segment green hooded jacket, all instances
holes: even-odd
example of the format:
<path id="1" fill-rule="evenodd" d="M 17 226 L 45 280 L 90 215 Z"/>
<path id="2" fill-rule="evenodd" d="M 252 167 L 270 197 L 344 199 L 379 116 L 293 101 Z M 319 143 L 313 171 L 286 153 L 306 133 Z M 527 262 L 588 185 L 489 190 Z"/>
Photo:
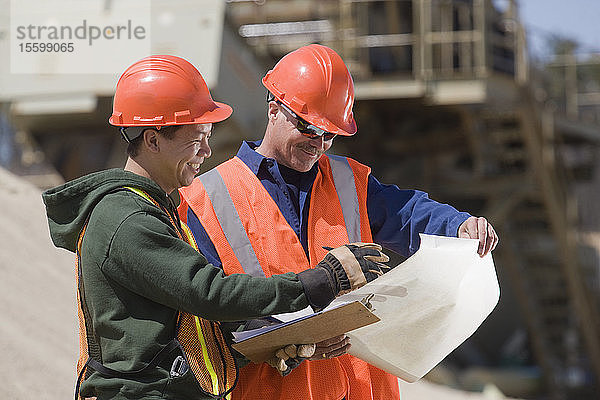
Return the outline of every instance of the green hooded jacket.
<path id="1" fill-rule="evenodd" d="M 85 223 L 89 219 L 81 249 L 81 266 L 86 305 L 91 316 L 94 332 L 100 345 L 102 365 L 118 371 L 130 371 L 144 368 L 155 355 L 176 336 L 175 328 L 178 311 L 183 311 L 209 320 L 228 321 L 244 320 L 303 309 L 309 305 L 322 307 L 311 299 L 323 298 L 325 279 L 315 279 L 315 274 L 306 274 L 309 279 L 290 273 L 267 278 L 258 278 L 245 274 L 224 275 L 221 269 L 207 263 L 205 257 L 179 238 L 166 213 L 139 195 L 122 187 L 129 186 L 144 190 L 177 220 L 175 207 L 165 192 L 152 180 L 121 169 L 113 169 L 87 175 L 45 192 L 43 198 L 47 211 L 51 238 L 56 246 L 75 252 L 79 235 Z M 159 364 L 143 379 L 104 378 L 94 371 L 81 385 L 81 394 L 86 397 L 96 396 L 98 400 L 113 399 L 210 399 L 208 395 L 202 393 L 190 370 L 181 377 L 170 377 L 169 370 L 173 357 L 163 365 Z"/>

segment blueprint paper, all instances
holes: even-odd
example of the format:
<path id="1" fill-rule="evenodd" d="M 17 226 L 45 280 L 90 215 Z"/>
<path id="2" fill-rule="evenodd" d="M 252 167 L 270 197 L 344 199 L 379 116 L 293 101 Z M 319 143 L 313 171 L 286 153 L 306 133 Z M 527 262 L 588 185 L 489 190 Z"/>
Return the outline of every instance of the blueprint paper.
<path id="1" fill-rule="evenodd" d="M 353 343 L 349 353 L 409 382 L 413 382 L 421 378 L 472 334 L 492 311 L 498 302 L 500 293 L 492 256 L 489 254 L 482 258 L 477 254 L 478 241 L 474 239 L 464 239 L 421 234 L 421 246 L 415 254 L 387 273 L 359 289 L 338 298 L 334 303 L 359 300 L 371 293 L 375 294 L 371 300 L 373 311 L 382 321 L 347 333 Z"/>

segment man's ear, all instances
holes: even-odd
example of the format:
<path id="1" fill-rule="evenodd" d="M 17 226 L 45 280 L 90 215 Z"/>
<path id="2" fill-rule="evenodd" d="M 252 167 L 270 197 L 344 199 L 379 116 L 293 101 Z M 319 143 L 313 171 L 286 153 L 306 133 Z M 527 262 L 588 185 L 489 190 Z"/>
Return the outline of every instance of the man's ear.
<path id="1" fill-rule="evenodd" d="M 271 101 L 268 103 L 267 116 L 269 122 L 275 119 L 279 111 L 280 111 L 279 106 L 275 101 Z"/>
<path id="2" fill-rule="evenodd" d="M 154 129 L 146 129 L 143 133 L 143 141 L 144 145 L 150 152 L 157 153 L 159 152 L 159 138 L 158 131 Z"/>

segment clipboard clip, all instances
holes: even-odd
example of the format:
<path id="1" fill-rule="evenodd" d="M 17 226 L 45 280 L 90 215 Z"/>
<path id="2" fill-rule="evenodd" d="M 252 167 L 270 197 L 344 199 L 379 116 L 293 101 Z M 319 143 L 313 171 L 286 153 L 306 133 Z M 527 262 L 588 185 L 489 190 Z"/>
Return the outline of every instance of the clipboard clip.
<path id="1" fill-rule="evenodd" d="M 370 302 L 373 297 L 374 297 L 374 293 L 371 293 L 361 299 L 360 301 L 365 307 L 371 311 L 374 311 L 375 309 L 373 307 L 372 303 Z"/>

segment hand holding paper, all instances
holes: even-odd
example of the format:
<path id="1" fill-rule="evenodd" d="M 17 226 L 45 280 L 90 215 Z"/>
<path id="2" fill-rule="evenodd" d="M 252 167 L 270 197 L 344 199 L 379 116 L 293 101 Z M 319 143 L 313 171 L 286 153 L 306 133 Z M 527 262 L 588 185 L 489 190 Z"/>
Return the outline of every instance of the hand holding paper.
<path id="1" fill-rule="evenodd" d="M 467 238 L 479 240 L 479 246 L 477 250 L 478 254 L 482 257 L 486 255 L 493 250 L 494 250 L 499 240 L 498 236 L 493 227 L 484 217 L 477 217 L 471 216 L 460 225 L 458 229 L 458 238 Z"/>

